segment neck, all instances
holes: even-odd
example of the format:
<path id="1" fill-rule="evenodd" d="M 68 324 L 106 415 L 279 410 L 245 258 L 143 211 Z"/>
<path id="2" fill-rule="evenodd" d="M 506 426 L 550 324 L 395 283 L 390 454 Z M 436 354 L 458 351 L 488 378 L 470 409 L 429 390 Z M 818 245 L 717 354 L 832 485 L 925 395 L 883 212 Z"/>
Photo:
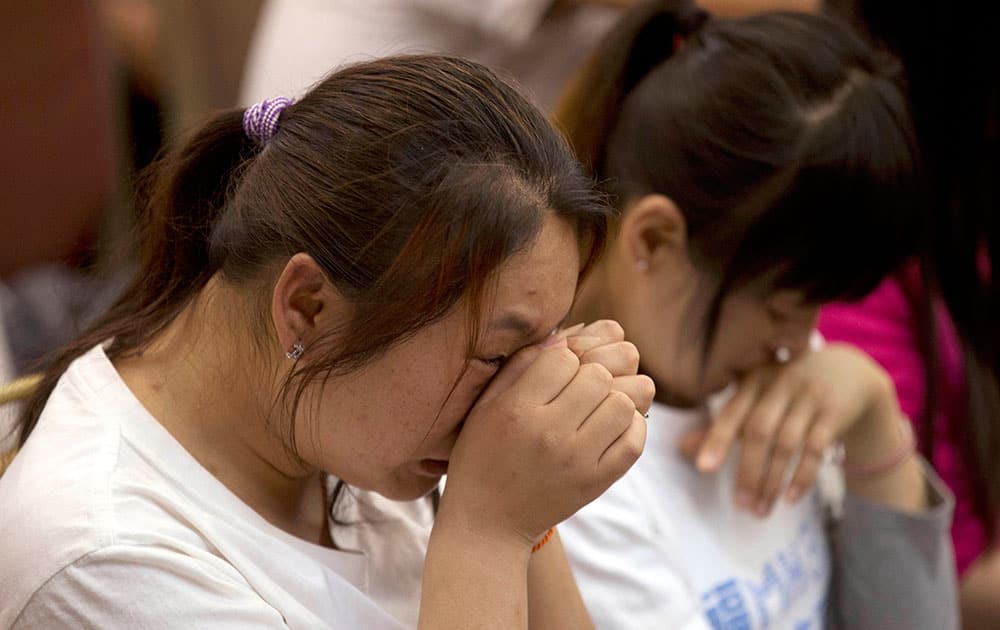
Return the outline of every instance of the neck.
<path id="1" fill-rule="evenodd" d="M 249 356 L 256 346 L 228 314 L 234 305 L 243 307 L 241 294 L 213 279 L 140 355 L 115 362 L 120 375 L 143 405 L 195 459 L 247 504 L 272 524 L 306 540 L 322 542 L 325 523 L 324 493 L 319 473 L 306 468 L 289 451 L 279 432 L 288 428 L 288 419 L 273 417 L 276 384 L 264 381 L 276 371 L 267 369 L 260 355 Z"/>

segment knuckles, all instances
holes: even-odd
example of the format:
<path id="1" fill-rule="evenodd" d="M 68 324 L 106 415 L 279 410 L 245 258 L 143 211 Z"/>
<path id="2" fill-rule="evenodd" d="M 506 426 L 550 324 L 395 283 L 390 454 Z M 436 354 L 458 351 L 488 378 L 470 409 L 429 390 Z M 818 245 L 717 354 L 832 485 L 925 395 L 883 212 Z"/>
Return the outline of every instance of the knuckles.
<path id="1" fill-rule="evenodd" d="M 743 431 L 744 437 L 747 441 L 763 442 L 768 441 L 772 434 L 772 429 L 767 425 L 765 421 L 758 417 L 754 417 L 748 422 Z"/>
<path id="2" fill-rule="evenodd" d="M 611 412 L 619 416 L 626 416 L 631 419 L 636 410 L 635 402 L 626 394 L 619 390 L 611 390 L 605 400 Z"/>
<path id="3" fill-rule="evenodd" d="M 783 436 L 785 435 L 779 437 L 774 446 L 775 452 L 786 458 L 791 457 L 800 447 L 800 442 L 793 437 Z"/>
<path id="4" fill-rule="evenodd" d="M 637 347 L 632 343 L 624 340 L 621 344 L 621 351 L 628 366 L 631 372 L 634 373 L 638 368 L 640 360 L 640 354 Z"/>
<path id="5" fill-rule="evenodd" d="M 587 334 L 603 337 L 612 340 L 622 341 L 625 337 L 625 332 L 621 324 L 614 320 L 605 319 L 595 321 L 587 327 L 589 329 Z"/>
<path id="6" fill-rule="evenodd" d="M 610 390 L 612 386 L 614 377 L 608 369 L 603 365 L 599 363 L 585 363 L 579 367 L 579 375 L 595 386 L 599 386 L 606 390 Z"/>

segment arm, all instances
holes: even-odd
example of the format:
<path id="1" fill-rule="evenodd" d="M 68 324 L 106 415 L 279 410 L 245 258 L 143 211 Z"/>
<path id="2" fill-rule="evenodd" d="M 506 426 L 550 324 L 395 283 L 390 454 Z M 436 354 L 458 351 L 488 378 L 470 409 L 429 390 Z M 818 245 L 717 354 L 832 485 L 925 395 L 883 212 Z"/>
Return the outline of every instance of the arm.
<path id="1" fill-rule="evenodd" d="M 445 492 L 430 540 L 424 572 L 419 628 L 528 628 L 526 580 L 532 544 L 529 540 L 515 536 L 485 536 L 479 527 L 463 518 L 459 511 L 446 512 L 447 491 Z"/>
<path id="2" fill-rule="evenodd" d="M 484 540 L 454 523 L 436 525 L 431 541 L 425 573 L 425 590 L 421 605 L 422 612 L 421 627 L 448 627 L 458 619 L 464 619 L 462 627 L 530 628 L 534 630 L 554 630 L 562 628 L 587 629 L 593 625 L 581 598 L 557 533 L 535 554 L 531 554 L 531 545 L 528 541 L 514 539 L 506 542 Z M 461 601 L 461 611 L 456 604 Z"/>
<path id="3" fill-rule="evenodd" d="M 912 436 L 908 438 L 901 423 L 908 421 L 899 409 L 892 382 L 886 374 L 877 386 L 882 391 L 874 396 L 874 402 L 868 416 L 853 424 L 842 439 L 846 454 L 845 466 L 849 469 L 861 469 L 882 464 L 895 453 L 901 454 L 913 449 Z M 852 476 L 847 474 L 847 489 L 849 493 L 885 507 L 901 511 L 919 512 L 928 507 L 928 489 L 922 460 L 911 455 L 883 474 Z"/>
<path id="4" fill-rule="evenodd" d="M 846 499 L 844 513 L 831 531 L 835 565 L 831 607 L 832 627 L 845 630 L 876 628 L 890 630 L 954 630 L 959 627 L 957 611 L 956 580 L 950 541 L 949 528 L 954 501 L 949 491 L 929 466 L 920 457 L 913 457 L 924 487 L 925 510 L 895 509 L 893 500 L 874 502 L 862 495 L 849 494 Z"/>
<path id="5" fill-rule="evenodd" d="M 549 541 L 531 557 L 528 575 L 528 599 L 529 627 L 533 630 L 555 630 L 563 628 L 571 628 L 583 630 L 594 627 L 572 573 L 559 535 L 557 531 Z"/>
<path id="6" fill-rule="evenodd" d="M 533 348 L 516 354 L 490 385 L 468 417 L 450 458 L 448 484 L 442 497 L 425 564 L 419 628 L 493 628 L 564 627 L 568 620 L 579 620 L 589 626 L 557 539 L 543 547 L 535 559 L 530 549 L 546 531 L 604 492 L 638 457 L 645 438 L 645 421 L 637 408 L 648 408 L 653 396 L 650 380 L 633 376 L 639 360 L 634 347 L 621 341 L 624 332 L 615 324 L 614 342 L 600 335 L 588 335 L 571 351 L 563 338 L 551 338 L 543 349 Z"/>

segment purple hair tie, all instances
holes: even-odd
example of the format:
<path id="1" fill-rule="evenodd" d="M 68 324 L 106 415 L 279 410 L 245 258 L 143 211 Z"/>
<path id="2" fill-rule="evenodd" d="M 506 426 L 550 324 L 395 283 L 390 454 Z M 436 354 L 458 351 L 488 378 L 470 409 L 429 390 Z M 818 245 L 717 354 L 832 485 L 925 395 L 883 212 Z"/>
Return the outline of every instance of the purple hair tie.
<path id="1" fill-rule="evenodd" d="M 262 145 L 272 137 L 277 129 L 279 117 L 284 109 L 295 102 L 293 98 L 281 97 L 266 99 L 247 108 L 243 116 L 243 129 L 246 136 L 250 139 Z"/>

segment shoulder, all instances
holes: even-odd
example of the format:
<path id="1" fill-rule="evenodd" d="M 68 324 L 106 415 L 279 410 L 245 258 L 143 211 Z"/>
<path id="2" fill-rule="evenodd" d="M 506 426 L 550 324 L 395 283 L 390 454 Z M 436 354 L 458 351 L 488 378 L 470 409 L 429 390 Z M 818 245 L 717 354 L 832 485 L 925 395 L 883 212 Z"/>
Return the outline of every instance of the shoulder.
<path id="1" fill-rule="evenodd" d="M 110 627 L 175 628 L 203 627 L 224 628 L 272 628 L 285 626 L 282 615 L 269 605 L 233 572 L 227 572 L 222 567 L 209 565 L 198 559 L 161 546 L 111 545 L 87 554 L 59 570 L 34 592 L 12 622 L 12 627 Z"/>
<path id="2" fill-rule="evenodd" d="M 0 627 L 6 627 L 35 594 L 60 582 L 57 578 L 70 569 L 107 557 L 105 550 L 114 548 L 120 556 L 131 545 L 158 543 L 193 550 L 207 547 L 181 515 L 176 496 L 150 472 L 149 464 L 123 435 L 136 410 L 120 401 L 124 395 L 116 383 L 113 368 L 98 348 L 75 362 L 59 382 L 29 440 L 0 480 L 0 567 L 0 592 L 5 593 L 0 604 Z M 110 592 L 131 585 L 128 578 Z"/>

